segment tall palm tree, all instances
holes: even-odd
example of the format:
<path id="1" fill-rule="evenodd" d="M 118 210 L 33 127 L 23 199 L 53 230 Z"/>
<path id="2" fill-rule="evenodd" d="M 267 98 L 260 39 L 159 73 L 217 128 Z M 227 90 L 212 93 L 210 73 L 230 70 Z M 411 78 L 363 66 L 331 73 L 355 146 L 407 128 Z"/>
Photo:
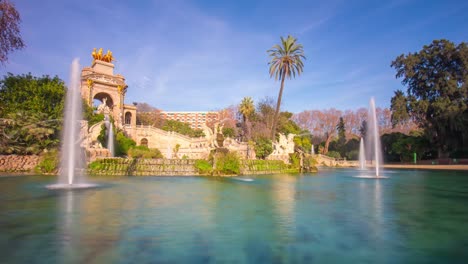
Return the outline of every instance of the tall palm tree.
<path id="1" fill-rule="evenodd" d="M 271 58 L 269 71 L 271 77 L 275 76 L 275 80 L 281 80 L 281 82 L 273 124 L 271 134 L 271 139 L 275 140 L 276 129 L 281 102 L 285 79 L 295 77 L 297 73 L 298 77 L 303 71 L 304 65 L 302 59 L 306 59 L 303 50 L 303 46 L 297 43 L 297 39 L 289 35 L 286 39 L 280 36 L 281 42 L 279 45 L 274 45 L 268 52 Z"/>
<path id="2" fill-rule="evenodd" d="M 249 129 L 248 120 L 249 116 L 251 116 L 255 110 L 254 104 L 252 98 L 250 97 L 244 97 L 241 102 L 239 106 L 239 113 L 242 115 L 245 132 L 247 139 L 250 139 L 250 133 Z"/>

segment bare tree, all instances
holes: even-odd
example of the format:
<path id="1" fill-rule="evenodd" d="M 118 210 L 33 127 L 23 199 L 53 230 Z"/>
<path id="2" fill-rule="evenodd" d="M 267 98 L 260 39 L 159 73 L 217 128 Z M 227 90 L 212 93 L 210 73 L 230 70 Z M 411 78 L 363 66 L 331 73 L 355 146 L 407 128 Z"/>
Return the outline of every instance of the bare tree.
<path id="1" fill-rule="evenodd" d="M 8 60 L 8 54 L 13 51 L 24 48 L 25 46 L 21 37 L 19 25 L 21 21 L 20 16 L 18 12 L 15 8 L 13 4 L 8 0 L 0 0 L 0 63 L 4 65 Z"/>

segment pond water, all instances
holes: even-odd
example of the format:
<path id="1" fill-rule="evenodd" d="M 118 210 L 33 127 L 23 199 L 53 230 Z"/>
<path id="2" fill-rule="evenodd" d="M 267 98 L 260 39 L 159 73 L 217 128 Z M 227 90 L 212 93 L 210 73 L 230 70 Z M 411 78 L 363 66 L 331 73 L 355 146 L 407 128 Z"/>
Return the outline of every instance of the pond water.
<path id="1" fill-rule="evenodd" d="M 0 177 L 0 263 L 246 263 L 448 263 L 468 261 L 468 172 L 400 170 L 385 171 L 386 179 L 368 179 L 352 178 L 359 172 L 349 169 L 329 169 L 315 174 L 247 176 L 235 178 L 187 177 L 105 177 L 91 178 L 101 187 L 84 190 L 50 190 L 44 187 L 56 181 L 54 176 L 22 176 Z"/>

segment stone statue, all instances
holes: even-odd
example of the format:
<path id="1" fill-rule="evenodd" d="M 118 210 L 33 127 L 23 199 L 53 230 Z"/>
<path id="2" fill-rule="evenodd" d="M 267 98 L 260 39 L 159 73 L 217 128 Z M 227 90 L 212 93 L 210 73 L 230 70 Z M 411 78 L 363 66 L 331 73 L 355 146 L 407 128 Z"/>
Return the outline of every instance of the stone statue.
<path id="1" fill-rule="evenodd" d="M 109 114 L 110 112 L 110 110 L 108 106 L 107 105 L 107 97 L 104 97 L 102 103 L 98 106 L 97 111 L 98 113 Z"/>
<path id="2" fill-rule="evenodd" d="M 215 148 L 217 143 L 216 142 L 216 126 L 214 127 L 215 131 L 214 132 L 205 124 L 203 124 L 203 131 L 208 142 L 208 146 L 211 148 Z"/>
<path id="3" fill-rule="evenodd" d="M 273 146 L 274 150 L 272 154 L 275 155 L 286 155 L 290 153 L 294 153 L 294 142 L 293 140 L 295 135 L 290 133 L 287 137 L 283 134 L 279 134 L 279 137 L 278 142 L 273 142 Z"/>

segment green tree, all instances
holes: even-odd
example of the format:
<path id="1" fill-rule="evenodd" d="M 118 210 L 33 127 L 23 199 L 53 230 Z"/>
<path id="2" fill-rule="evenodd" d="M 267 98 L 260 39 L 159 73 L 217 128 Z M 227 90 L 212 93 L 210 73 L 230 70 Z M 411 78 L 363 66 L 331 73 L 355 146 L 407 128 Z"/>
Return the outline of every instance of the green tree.
<path id="1" fill-rule="evenodd" d="M 395 94 L 391 99 L 391 110 L 392 112 L 391 119 L 393 127 L 400 123 L 403 123 L 409 120 L 410 118 L 409 114 L 408 101 L 403 91 L 399 90 L 398 90 L 394 92 L 396 93 Z"/>
<path id="2" fill-rule="evenodd" d="M 57 77 L 52 78 L 48 76 L 39 77 L 35 77 L 30 74 L 24 75 L 15 75 L 8 73 L 0 83 L 0 103 L 1 101 L 0 117 L 14 112 L 21 111 L 32 113 L 43 113 L 52 119 L 62 119 L 66 89 L 63 81 Z"/>
<path id="3" fill-rule="evenodd" d="M 425 130 L 431 140 L 438 148 L 439 157 L 445 157 L 451 151 L 468 147 L 468 137 L 465 132 L 468 127 L 467 96 L 468 89 L 467 85 L 468 75 L 468 46 L 463 42 L 457 46 L 448 40 L 435 40 L 429 45 L 425 45 L 421 51 L 398 56 L 390 65 L 397 70 L 396 78 L 403 78 L 402 84 L 407 86 L 408 111 L 410 116 Z"/>
<path id="4" fill-rule="evenodd" d="M 359 129 L 360 137 L 364 139 L 366 138 L 368 125 L 367 126 L 367 121 L 365 120 L 363 120 Z"/>
<path id="5" fill-rule="evenodd" d="M 292 120 L 291 119 L 293 115 L 293 113 L 289 112 L 280 112 L 278 120 L 277 129 L 278 132 L 286 135 L 290 134 L 294 134 L 298 135 L 302 133 L 303 132 L 301 128 Z"/>
<path id="6" fill-rule="evenodd" d="M 281 80 L 280 88 L 277 103 L 271 134 L 271 139 L 274 140 L 276 132 L 277 120 L 279 115 L 285 78 L 291 78 L 302 73 L 304 65 L 302 59 L 305 59 L 302 45 L 297 43 L 297 39 L 289 36 L 285 39 L 280 36 L 281 44 L 273 46 L 268 52 L 271 58 L 269 72 L 271 77 L 275 76 L 275 80 Z"/>
<path id="7" fill-rule="evenodd" d="M 345 125 L 343 117 L 340 117 L 339 122 L 336 127 L 338 132 L 337 149 L 340 152 L 341 156 L 345 156 L 346 133 Z"/>
<path id="8" fill-rule="evenodd" d="M 59 139 L 65 94 L 65 87 L 64 82 L 57 77 L 53 78 L 46 76 L 40 78 L 34 77 L 30 74 L 16 76 L 8 73 L 0 82 L 0 134 L 0 153 L 13 154 L 38 154 L 44 149 L 48 149 L 57 147 Z"/>
<path id="9" fill-rule="evenodd" d="M 24 48 L 25 46 L 21 37 L 20 32 L 19 25 L 21 21 L 20 15 L 13 4 L 8 0 L 1 0 L 0 3 L 0 63 L 3 64 L 8 61 L 8 54 L 13 51 Z"/>
<path id="10" fill-rule="evenodd" d="M 239 106 L 239 112 L 242 116 L 242 120 L 244 133 L 246 140 L 249 140 L 251 135 L 250 130 L 249 118 L 255 111 L 255 107 L 253 101 L 251 97 L 244 97 L 241 102 Z"/>

